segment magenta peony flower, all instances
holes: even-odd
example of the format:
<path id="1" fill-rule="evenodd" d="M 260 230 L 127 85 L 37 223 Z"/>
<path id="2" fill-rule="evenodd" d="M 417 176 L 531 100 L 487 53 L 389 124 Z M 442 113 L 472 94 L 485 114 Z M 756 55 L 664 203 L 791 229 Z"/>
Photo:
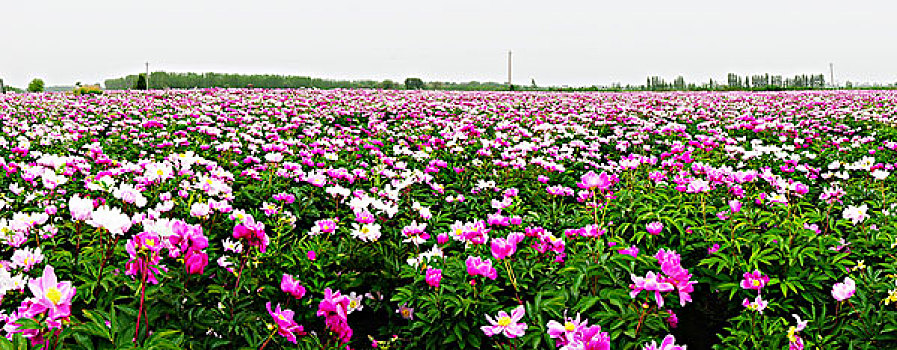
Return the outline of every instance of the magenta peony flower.
<path id="1" fill-rule="evenodd" d="M 269 313 L 274 320 L 278 328 L 278 334 L 295 344 L 297 343 L 296 335 L 305 335 L 304 329 L 294 321 L 294 312 L 291 310 L 282 310 L 279 303 L 273 311 L 271 308 L 271 303 L 267 301 L 266 306 Z"/>
<path id="2" fill-rule="evenodd" d="M 236 224 L 233 230 L 233 238 L 238 239 L 244 239 L 248 242 L 249 246 L 257 246 L 261 252 L 265 252 L 270 239 L 265 232 L 265 225 L 260 222 L 256 222 L 252 216 L 247 215 L 244 219 Z"/>
<path id="3" fill-rule="evenodd" d="M 523 336 L 527 327 L 526 323 L 519 323 L 525 312 L 524 307 L 521 305 L 513 310 L 510 315 L 503 311 L 499 311 L 497 319 L 494 319 L 488 315 L 485 315 L 487 320 L 491 325 L 489 326 L 482 326 L 481 328 L 485 335 L 490 337 L 494 335 L 502 333 L 508 338 L 514 338 Z"/>
<path id="4" fill-rule="evenodd" d="M 297 299 L 301 299 L 305 295 L 306 291 L 305 287 L 301 286 L 292 276 L 287 274 L 283 274 L 281 283 L 281 287 L 282 291 L 291 295 Z"/>
<path id="5" fill-rule="evenodd" d="M 507 239 L 503 238 L 493 238 L 491 242 L 491 252 L 494 258 L 500 260 L 510 256 L 516 252 L 517 248 L 517 244 L 522 240 L 523 236 L 522 234 L 518 234 L 519 236 L 512 234 Z"/>
<path id="6" fill-rule="evenodd" d="M 432 287 L 437 288 L 439 287 L 442 276 L 442 270 L 433 268 L 428 266 L 426 273 L 426 277 L 425 279 L 426 283 Z"/>
<path id="7" fill-rule="evenodd" d="M 470 256 L 466 261 L 467 271 L 469 275 L 474 276 L 480 275 L 488 278 L 492 280 L 495 280 L 497 276 L 497 271 L 493 268 L 491 260 L 486 259 L 484 260 L 479 257 Z"/>
<path id="8" fill-rule="evenodd" d="M 341 295 L 339 291 L 333 291 L 329 288 L 326 288 L 324 297 L 319 304 L 319 308 L 316 315 L 325 317 L 325 325 L 339 337 L 342 343 L 347 343 L 351 338 L 353 331 L 349 326 L 347 322 L 348 309 L 350 302 L 349 296 Z"/>
<path id="9" fill-rule="evenodd" d="M 741 288 L 747 289 L 760 290 L 768 284 L 769 280 L 769 276 L 763 275 L 757 270 L 752 273 L 746 273 L 743 275 L 744 279 L 741 283 Z"/>
<path id="10" fill-rule="evenodd" d="M 647 232 L 653 235 L 659 235 L 663 229 L 663 224 L 659 222 L 654 222 L 647 224 L 646 229 L 647 227 Z"/>
<path id="11" fill-rule="evenodd" d="M 623 254 L 629 255 L 633 257 L 637 257 L 638 255 L 639 250 L 635 245 L 631 246 L 631 247 L 619 250 L 618 253 Z"/>
<path id="12" fill-rule="evenodd" d="M 196 274 L 201 275 L 204 273 L 204 269 L 208 264 L 208 256 L 205 252 L 190 250 L 185 256 L 185 266 L 188 274 Z"/>

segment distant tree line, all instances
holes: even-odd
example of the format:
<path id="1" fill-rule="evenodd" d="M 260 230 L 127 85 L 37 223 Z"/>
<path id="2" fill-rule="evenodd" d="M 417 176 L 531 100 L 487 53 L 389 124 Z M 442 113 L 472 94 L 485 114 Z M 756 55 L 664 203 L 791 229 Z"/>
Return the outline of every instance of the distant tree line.
<path id="1" fill-rule="evenodd" d="M 337 80 L 314 78 L 303 76 L 230 74 L 224 73 L 189 73 L 151 72 L 147 80 L 144 73 L 118 78 L 104 80 L 104 85 L 107 90 L 133 90 L 154 89 L 227 88 L 315 88 L 324 89 L 347 88 L 392 89 L 425 90 L 484 90 L 493 91 L 508 90 L 508 85 L 503 83 L 474 81 L 468 82 L 425 82 L 421 78 L 413 77 L 408 78 L 401 82 L 390 80 L 377 81 L 373 80 Z M 546 90 L 538 88 L 534 86 L 515 86 L 515 90 Z"/>
<path id="2" fill-rule="evenodd" d="M 335 80 L 297 76 L 275 75 L 257 75 L 214 73 L 186 73 L 152 72 L 147 80 L 143 73 L 104 81 L 107 90 L 151 89 L 232 88 L 314 88 L 324 89 L 349 88 L 428 90 L 494 91 L 506 91 L 512 89 L 506 83 L 473 81 L 467 82 L 427 82 L 419 78 L 411 77 L 399 82 L 388 80 L 379 81 L 371 80 Z M 798 75 L 788 78 L 778 75 L 763 74 L 742 76 L 734 73 L 729 73 L 725 82 L 710 80 L 704 83 L 686 82 L 682 75 L 669 82 L 658 76 L 651 76 L 647 78 L 645 85 L 627 85 L 615 84 L 608 86 L 574 87 L 538 87 L 533 79 L 531 85 L 513 85 L 513 91 L 729 91 L 748 90 L 753 91 L 822 89 L 829 88 L 823 74 L 809 75 Z M 860 88 L 864 89 L 875 88 L 889 89 L 897 87 L 897 85 L 871 86 L 855 86 L 848 81 L 841 89 Z"/>
<path id="3" fill-rule="evenodd" d="M 402 84 L 387 80 L 382 81 L 366 80 L 359 80 L 355 81 L 322 79 L 303 76 L 231 74 L 223 73 L 186 73 L 152 72 L 145 81 L 140 82 L 141 75 L 130 75 L 126 77 L 104 80 L 105 89 L 113 90 L 142 89 L 144 84 L 150 89 L 163 89 L 167 88 L 178 89 L 201 88 L 244 88 L 248 87 L 261 88 L 318 88 L 322 89 L 345 88 L 384 88 L 388 89 L 403 88 Z"/>
<path id="4" fill-rule="evenodd" d="M 644 90 L 652 91 L 706 90 L 789 90 L 812 89 L 822 89 L 827 87 L 824 74 L 810 75 L 796 75 L 791 78 L 784 78 L 780 75 L 772 75 L 768 74 L 756 75 L 746 75 L 743 77 L 734 73 L 728 73 L 726 84 L 722 84 L 711 79 L 708 83 L 700 84 L 690 83 L 686 83 L 682 76 L 676 77 L 672 82 L 668 82 L 657 76 L 648 76 Z"/>

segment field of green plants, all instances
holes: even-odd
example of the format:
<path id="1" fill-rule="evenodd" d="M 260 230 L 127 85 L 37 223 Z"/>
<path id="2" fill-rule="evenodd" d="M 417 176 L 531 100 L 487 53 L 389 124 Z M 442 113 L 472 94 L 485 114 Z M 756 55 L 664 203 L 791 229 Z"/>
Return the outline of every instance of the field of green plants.
<path id="1" fill-rule="evenodd" d="M 0 95 L 0 244 L 0 349 L 645 349 L 897 349 L 897 248 L 895 167 L 897 162 L 897 93 L 889 91 L 738 93 L 541 93 L 345 90 L 205 89 L 72 95 L 55 93 Z"/>

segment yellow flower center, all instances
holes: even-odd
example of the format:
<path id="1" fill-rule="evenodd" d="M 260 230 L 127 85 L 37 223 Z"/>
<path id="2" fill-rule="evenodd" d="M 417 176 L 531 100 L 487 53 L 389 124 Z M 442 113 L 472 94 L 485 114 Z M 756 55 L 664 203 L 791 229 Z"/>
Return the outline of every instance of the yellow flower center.
<path id="1" fill-rule="evenodd" d="M 796 327 L 792 326 L 789 329 L 787 336 L 790 342 L 796 342 L 796 337 L 795 335 L 796 331 Z"/>
<path id="2" fill-rule="evenodd" d="M 26 265 L 26 266 L 31 264 L 32 259 L 29 257 L 24 260 L 24 265 Z"/>
<path id="3" fill-rule="evenodd" d="M 566 322 L 564 326 L 565 331 L 570 332 L 574 331 L 575 329 L 575 325 L 571 322 Z"/>
<path id="4" fill-rule="evenodd" d="M 156 243 L 154 239 L 147 239 L 145 242 L 147 246 L 152 247 L 153 247 L 157 244 Z"/>
<path id="5" fill-rule="evenodd" d="M 506 327 L 510 325 L 511 323 L 511 319 L 508 317 L 499 317 L 498 320 L 498 325 L 502 327 Z"/>
<path id="6" fill-rule="evenodd" d="M 159 169 L 158 171 L 157 169 L 157 175 L 160 176 L 164 175 L 164 174 L 163 170 Z"/>
<path id="7" fill-rule="evenodd" d="M 402 309 L 401 312 L 401 316 L 402 314 L 403 318 L 408 318 L 410 315 L 410 310 L 408 309 Z"/>
<path id="8" fill-rule="evenodd" d="M 370 229 L 369 228 L 365 226 L 366 227 L 362 227 L 360 231 L 364 234 L 366 234 L 370 232 Z"/>
<path id="9" fill-rule="evenodd" d="M 286 320 L 284 316 L 282 314 L 278 314 L 277 316 L 279 320 L 284 321 Z"/>
<path id="10" fill-rule="evenodd" d="M 760 286 L 761 282 L 758 280 L 753 280 L 752 284 L 754 285 L 752 286 L 758 287 L 756 286 Z"/>
<path id="11" fill-rule="evenodd" d="M 357 302 L 355 300 L 351 300 L 349 304 L 350 309 L 351 308 L 355 308 L 357 306 Z"/>
<path id="12" fill-rule="evenodd" d="M 48 291 L 47 291 L 45 295 L 49 301 L 50 300 L 53 304 L 54 305 L 58 305 L 60 300 L 62 296 L 61 292 L 55 287 L 50 287 Z"/>

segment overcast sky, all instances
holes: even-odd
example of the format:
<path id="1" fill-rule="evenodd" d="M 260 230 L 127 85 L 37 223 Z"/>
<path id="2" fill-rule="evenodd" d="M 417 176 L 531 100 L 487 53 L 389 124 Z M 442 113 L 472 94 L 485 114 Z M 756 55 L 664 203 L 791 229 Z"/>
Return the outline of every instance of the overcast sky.
<path id="1" fill-rule="evenodd" d="M 513 50 L 515 84 L 525 84 L 582 86 L 621 83 L 643 84 L 649 74 L 671 79 L 680 74 L 688 81 L 725 80 L 726 73 L 827 74 L 829 62 L 834 63 L 836 81 L 897 83 L 897 1 L 812 1 L 768 0 L 734 1 L 518 1 L 456 0 L 435 2 L 419 0 L 338 0 L 334 1 L 266 0 L 78 0 L 0 0 L 0 76 L 10 85 L 24 88 L 33 77 L 43 78 L 48 85 L 72 85 L 77 81 L 91 83 L 142 71 L 147 60 L 151 70 L 186 72 L 268 73 L 346 79 L 402 80 L 412 76 L 428 81 L 506 81 L 507 50 Z"/>

